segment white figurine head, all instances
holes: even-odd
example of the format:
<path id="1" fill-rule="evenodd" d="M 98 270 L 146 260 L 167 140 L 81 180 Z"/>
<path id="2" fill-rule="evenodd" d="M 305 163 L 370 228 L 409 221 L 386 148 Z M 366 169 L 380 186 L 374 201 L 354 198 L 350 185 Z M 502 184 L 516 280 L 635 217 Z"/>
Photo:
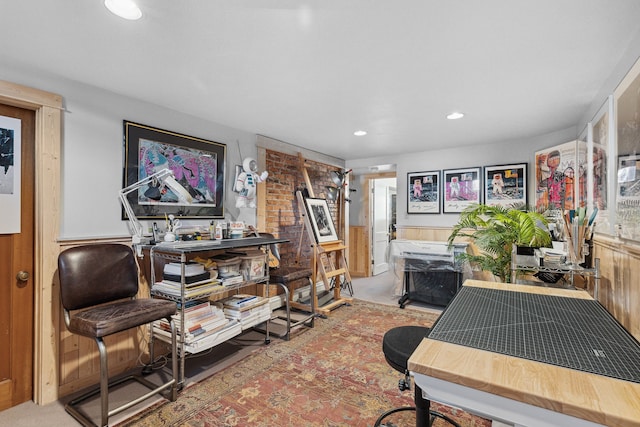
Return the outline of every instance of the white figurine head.
<path id="1" fill-rule="evenodd" d="M 252 158 L 248 157 L 244 159 L 243 164 L 243 169 L 246 173 L 255 172 L 257 171 L 258 167 L 256 160 Z"/>

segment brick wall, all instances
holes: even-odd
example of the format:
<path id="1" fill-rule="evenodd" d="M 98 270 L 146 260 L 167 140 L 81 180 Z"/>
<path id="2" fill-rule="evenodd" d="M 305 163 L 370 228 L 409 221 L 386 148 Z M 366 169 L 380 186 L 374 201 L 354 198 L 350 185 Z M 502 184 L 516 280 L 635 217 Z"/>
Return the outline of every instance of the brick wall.
<path id="1" fill-rule="evenodd" d="M 294 265 L 301 236 L 302 234 L 302 249 L 300 261 L 301 266 L 311 266 L 311 252 L 310 241 L 304 226 L 304 222 L 300 212 L 305 210 L 303 206 L 299 206 L 295 194 L 296 189 L 305 187 L 305 182 L 300 165 L 300 160 L 298 156 L 267 150 L 266 155 L 266 169 L 269 173 L 269 177 L 266 182 L 266 227 L 265 231 L 273 234 L 277 237 L 288 239 L 291 243 L 280 245 L 281 261 L 283 265 Z M 311 161 L 306 161 L 307 172 L 313 187 L 313 192 L 316 198 L 326 198 L 326 191 L 325 186 L 334 186 L 329 172 L 340 169 L 333 166 Z M 337 228 L 338 222 L 336 217 L 338 208 L 337 203 L 328 200 L 329 206 L 338 235 L 343 235 Z"/>

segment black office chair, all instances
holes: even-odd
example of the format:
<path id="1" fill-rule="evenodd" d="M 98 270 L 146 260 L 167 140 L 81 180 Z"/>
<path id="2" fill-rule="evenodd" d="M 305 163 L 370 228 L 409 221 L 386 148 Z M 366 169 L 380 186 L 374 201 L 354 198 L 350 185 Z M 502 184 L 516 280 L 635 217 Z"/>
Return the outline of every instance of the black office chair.
<path id="1" fill-rule="evenodd" d="M 65 405 L 65 409 L 84 426 L 96 426 L 94 422 L 76 406 L 90 397 L 101 394 L 101 426 L 107 426 L 109 418 L 159 393 L 164 394 L 169 400 L 174 401 L 177 395 L 177 359 L 176 330 L 172 317 L 176 313 L 177 307 L 175 302 L 159 299 L 135 298 L 138 291 L 138 269 L 134 255 L 130 247 L 119 244 L 97 244 L 70 248 L 59 255 L 58 264 L 60 285 L 65 324 L 70 332 L 76 334 L 95 339 L 99 350 L 100 368 L 100 386 L 72 400 Z M 171 326 L 172 378 L 164 384 L 158 385 L 138 375 L 130 375 L 110 382 L 108 376 L 107 350 L 104 341 L 104 337 L 129 329 L 144 325 L 160 319 L 167 319 Z M 126 382 L 134 380 L 149 388 L 151 392 L 109 411 L 108 400 L 109 387 Z"/>
<path id="2" fill-rule="evenodd" d="M 430 333 L 430 328 L 419 326 L 403 326 L 390 329 L 384 334 L 382 347 L 385 358 L 391 367 L 404 374 L 405 377 L 399 381 L 399 389 L 402 391 L 410 389 L 411 384 L 410 375 L 408 368 L 408 360 L 412 354 L 421 342 Z M 416 411 L 416 427 L 426 427 L 431 426 L 435 418 L 441 418 L 456 427 L 461 427 L 456 422 L 447 416 L 439 412 L 430 410 L 430 402 L 424 399 L 420 387 L 415 384 L 414 391 L 414 396 L 415 406 L 408 406 L 396 408 L 387 411 L 380 416 L 375 423 L 373 427 L 379 427 L 386 426 L 383 422 L 385 418 L 395 413 L 402 411 Z"/>

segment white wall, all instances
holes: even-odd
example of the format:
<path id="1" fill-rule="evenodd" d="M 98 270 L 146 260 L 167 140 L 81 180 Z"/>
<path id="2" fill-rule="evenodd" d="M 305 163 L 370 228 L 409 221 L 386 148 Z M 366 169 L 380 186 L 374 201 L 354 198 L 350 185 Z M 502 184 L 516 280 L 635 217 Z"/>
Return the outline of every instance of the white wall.
<path id="1" fill-rule="evenodd" d="M 386 164 L 394 164 L 397 175 L 397 225 L 402 226 L 438 226 L 443 227 L 455 225 L 458 218 L 458 214 L 442 214 L 438 215 L 424 214 L 407 214 L 407 196 L 406 185 L 407 173 L 413 172 L 438 170 L 528 162 L 530 182 L 532 177 L 535 151 L 576 139 L 576 128 L 567 129 L 525 140 L 504 142 L 487 145 L 472 145 L 447 149 L 421 152 L 381 158 L 370 158 L 347 161 L 346 168 L 353 168 L 356 177 L 366 174 L 369 167 L 373 165 Z M 350 206 L 350 225 L 365 225 L 362 207 L 362 193 L 357 191 L 349 196 L 352 200 Z M 529 185 L 529 204 L 534 204 L 533 187 Z M 362 186 L 357 180 L 351 184 L 357 189 Z"/>
<path id="2" fill-rule="evenodd" d="M 227 144 L 225 199 L 225 216 L 230 219 L 238 219 L 255 225 L 255 209 L 235 209 L 235 194 L 231 190 L 234 177 L 234 165 L 241 164 L 238 143 L 244 156 L 256 157 L 256 134 L 235 129 L 93 87 L 37 72 L 9 67 L 3 64 L 0 68 L 0 79 L 59 94 L 63 97 L 65 111 L 63 115 L 62 180 L 62 222 L 60 230 L 60 238 L 108 237 L 125 236 L 129 234 L 126 221 L 121 220 L 121 210 L 118 194 L 123 182 L 123 119 L 192 136 Z M 187 224 L 204 224 L 208 221 L 186 221 Z"/>
<path id="3" fill-rule="evenodd" d="M 354 176 L 358 178 L 367 173 L 371 166 L 380 165 L 392 165 L 392 170 L 396 170 L 398 179 L 397 214 L 397 225 L 417 225 L 450 226 L 456 223 L 458 215 L 453 214 L 429 215 L 407 214 L 407 202 L 406 177 L 408 172 L 414 172 L 513 163 L 528 162 L 530 184 L 534 166 L 534 153 L 539 150 L 576 139 L 582 132 L 638 59 L 640 55 L 640 31 L 638 31 L 610 75 L 597 94 L 586 94 L 585 97 L 593 95 L 592 102 L 585 106 L 585 113 L 574 127 L 522 141 L 509 141 L 488 145 L 462 147 L 381 158 L 365 158 L 348 161 L 345 166 L 354 170 Z M 362 194 L 352 193 L 350 198 L 354 201 L 350 204 L 350 225 L 364 225 L 364 213 L 361 208 Z M 533 187 L 529 185 L 529 205 L 534 202 Z M 362 187 L 356 179 L 351 185 L 356 188 Z M 469 143 L 473 143 L 471 135 Z"/>
<path id="4" fill-rule="evenodd" d="M 63 119 L 62 194 L 61 238 L 100 237 L 124 236 L 128 234 L 126 223 L 120 220 L 121 212 L 117 194 L 122 184 L 122 120 L 127 120 L 227 144 L 225 216 L 255 224 L 255 210 L 234 208 L 235 194 L 231 190 L 234 166 L 241 163 L 238 144 L 244 156 L 256 156 L 256 136 L 252 133 L 207 121 L 120 95 L 52 76 L 44 71 L 16 68 L 0 62 L 0 79 L 63 95 L 66 110 Z M 456 222 L 458 215 L 407 215 L 406 210 L 406 174 L 410 172 L 522 162 L 528 162 L 531 174 L 534 151 L 575 139 L 640 55 L 640 32 L 638 32 L 602 89 L 586 109 L 582 120 L 575 127 L 523 141 L 509 141 L 488 145 L 464 147 L 394 156 L 386 158 L 366 158 L 348 161 L 345 167 L 353 169 L 356 177 L 373 165 L 394 165 L 398 178 L 398 225 L 419 225 L 450 226 Z M 363 226 L 364 214 L 361 209 L 362 192 L 350 193 L 350 224 Z M 353 187 L 360 188 L 355 181 Z"/>

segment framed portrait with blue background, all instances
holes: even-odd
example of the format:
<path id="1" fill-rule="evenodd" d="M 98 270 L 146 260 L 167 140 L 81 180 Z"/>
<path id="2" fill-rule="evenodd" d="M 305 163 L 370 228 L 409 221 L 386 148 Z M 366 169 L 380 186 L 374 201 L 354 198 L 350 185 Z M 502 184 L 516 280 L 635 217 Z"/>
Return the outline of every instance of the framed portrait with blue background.
<path id="1" fill-rule="evenodd" d="M 484 199 L 486 205 L 495 206 L 504 206 L 504 207 L 521 204 L 526 205 L 528 201 L 527 182 L 527 163 L 490 166 L 484 166 Z"/>

